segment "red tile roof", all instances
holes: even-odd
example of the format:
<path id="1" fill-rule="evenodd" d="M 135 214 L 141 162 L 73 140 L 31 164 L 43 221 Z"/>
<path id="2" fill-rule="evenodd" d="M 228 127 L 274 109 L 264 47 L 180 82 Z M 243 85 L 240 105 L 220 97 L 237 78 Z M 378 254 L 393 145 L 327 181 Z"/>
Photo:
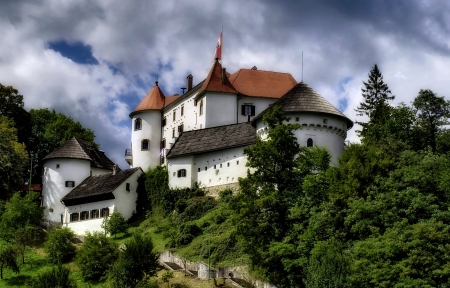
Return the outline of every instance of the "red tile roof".
<path id="1" fill-rule="evenodd" d="M 156 84 L 148 93 L 136 108 L 130 115 L 130 117 L 136 112 L 147 110 L 159 110 L 163 108 L 164 107 L 165 97 L 163 93 L 156 82 Z"/>
<path id="2" fill-rule="evenodd" d="M 296 80 L 288 73 L 284 73 L 268 71 L 247 69 L 241 69 L 231 75 L 229 79 L 234 88 L 240 93 L 246 96 L 274 98 L 280 98 L 297 84 Z"/>
<path id="3" fill-rule="evenodd" d="M 197 97 L 201 96 L 205 92 L 215 92 L 232 93 L 236 94 L 237 92 L 236 90 L 230 82 L 228 78 L 229 77 L 225 77 L 225 83 L 222 83 L 222 65 L 216 60 L 213 65 L 208 75 L 198 93 Z"/>
<path id="4" fill-rule="evenodd" d="M 165 97 L 164 107 L 165 107 L 169 105 L 173 102 L 181 97 L 182 96 L 176 95 L 172 96 Z"/>

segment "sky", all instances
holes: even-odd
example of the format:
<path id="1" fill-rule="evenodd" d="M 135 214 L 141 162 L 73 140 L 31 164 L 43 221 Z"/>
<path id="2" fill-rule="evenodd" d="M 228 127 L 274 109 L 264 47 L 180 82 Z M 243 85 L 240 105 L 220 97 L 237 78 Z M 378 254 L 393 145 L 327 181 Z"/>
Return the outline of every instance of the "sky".
<path id="1" fill-rule="evenodd" d="M 26 109 L 48 108 L 66 114 L 95 132 L 95 140 L 111 159 L 123 169 L 128 167 L 123 158 L 125 149 L 129 148 L 131 140 L 131 120 L 128 116 L 145 96 L 157 80 L 165 95 L 180 93 L 186 82 L 187 75 L 193 74 L 194 86 L 206 77 L 211 67 L 217 41 L 223 26 L 223 65 L 230 73 L 255 66 L 260 70 L 265 70 L 290 73 L 298 81 L 304 81 L 352 120 L 358 119 L 354 110 L 362 100 L 361 89 L 372 67 L 377 64 L 395 98 L 393 105 L 403 102 L 409 106 L 421 89 L 430 89 L 438 95 L 450 100 L 450 0 L 406 0 L 314 0 L 281 1 L 259 0 L 152 1 L 148 0 L 122 1 L 114 0 L 0 0 L 0 84 L 13 86 L 23 95 Z M 357 142 L 356 127 L 348 132 L 348 141 Z"/>

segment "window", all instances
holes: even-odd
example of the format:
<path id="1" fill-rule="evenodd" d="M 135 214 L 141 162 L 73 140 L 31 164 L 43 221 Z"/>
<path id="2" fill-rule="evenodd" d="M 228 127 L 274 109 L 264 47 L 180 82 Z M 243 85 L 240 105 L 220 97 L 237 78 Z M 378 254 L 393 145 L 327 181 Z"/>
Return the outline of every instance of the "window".
<path id="1" fill-rule="evenodd" d="M 194 100 L 194 106 L 197 106 L 197 100 Z"/>
<path id="2" fill-rule="evenodd" d="M 251 105 L 247 104 L 241 106 L 241 114 L 245 116 L 255 116 L 255 106 L 250 104 Z"/>
<path id="3" fill-rule="evenodd" d="M 230 167 L 230 163 L 228 161 L 227 166 L 228 167 Z"/>
<path id="4" fill-rule="evenodd" d="M 75 181 L 65 181 L 65 187 L 75 187 Z"/>
<path id="5" fill-rule="evenodd" d="M 239 161 L 236 161 L 236 164 L 239 165 Z"/>
<path id="6" fill-rule="evenodd" d="M 166 138 L 162 139 L 161 143 L 160 147 L 161 146 L 160 148 L 162 149 L 166 148 L 166 139 L 164 139 Z"/>
<path id="7" fill-rule="evenodd" d="M 102 208 L 101 211 L 101 217 L 108 217 L 109 215 L 109 208 Z"/>
<path id="8" fill-rule="evenodd" d="M 165 116 L 162 121 L 162 127 L 165 127 L 167 123 L 167 120 Z"/>
<path id="9" fill-rule="evenodd" d="M 222 168 L 222 164 L 220 164 L 220 168 Z M 219 160 L 220 160 L 220 159 L 219 158 Z"/>
<path id="10" fill-rule="evenodd" d="M 177 120 L 176 119 L 176 110 L 174 110 L 173 113 L 173 121 Z"/>
<path id="11" fill-rule="evenodd" d="M 216 165 L 214 165 L 214 169 L 216 169 Z"/>
<path id="12" fill-rule="evenodd" d="M 143 141 L 142 139 L 141 146 L 141 150 L 149 150 L 149 141 L 148 139 L 144 139 Z"/>
<path id="13" fill-rule="evenodd" d="M 99 209 L 94 209 L 96 210 L 91 210 L 91 219 L 98 218 L 100 217 Z"/>
<path id="14" fill-rule="evenodd" d="M 172 131 L 172 137 L 175 138 L 175 128 L 173 128 Z"/>
<path id="15" fill-rule="evenodd" d="M 200 109 L 199 114 L 202 115 L 203 113 L 203 100 L 201 100 L 200 103 Z"/>
<path id="16" fill-rule="evenodd" d="M 184 106 L 181 106 L 181 110 L 180 113 L 182 117 L 184 114 Z"/>
<path id="17" fill-rule="evenodd" d="M 56 164 L 56 167 L 57 169 L 60 168 L 60 164 Z"/>
<path id="18" fill-rule="evenodd" d="M 327 124 L 327 119 L 323 119 L 323 124 Z"/>
<path id="19" fill-rule="evenodd" d="M 126 191 L 130 191 L 130 183 L 126 183 Z"/>
<path id="20" fill-rule="evenodd" d="M 79 213 L 71 213 L 70 216 L 70 221 L 73 222 L 79 221 Z"/>
<path id="21" fill-rule="evenodd" d="M 89 213 L 88 211 L 84 211 L 80 213 L 80 220 L 88 220 L 89 218 Z"/>
<path id="22" fill-rule="evenodd" d="M 198 172 L 200 172 L 200 170 L 202 169 L 198 168 Z"/>
<path id="23" fill-rule="evenodd" d="M 206 166 L 204 170 L 207 171 L 207 167 Z"/>
<path id="24" fill-rule="evenodd" d="M 295 119 L 298 123 L 299 120 L 299 117 L 295 117 Z"/>
<path id="25" fill-rule="evenodd" d="M 183 133 L 184 128 L 184 124 L 182 124 L 178 126 L 178 132 L 179 134 Z"/>
<path id="26" fill-rule="evenodd" d="M 313 139 L 312 138 L 308 138 L 307 141 L 307 147 L 313 147 Z"/>
<path id="27" fill-rule="evenodd" d="M 142 120 L 139 118 L 137 118 L 134 123 L 134 130 L 141 130 L 142 126 Z"/>
<path id="28" fill-rule="evenodd" d="M 186 169 L 181 169 L 177 171 L 178 178 L 182 177 L 186 177 Z"/>

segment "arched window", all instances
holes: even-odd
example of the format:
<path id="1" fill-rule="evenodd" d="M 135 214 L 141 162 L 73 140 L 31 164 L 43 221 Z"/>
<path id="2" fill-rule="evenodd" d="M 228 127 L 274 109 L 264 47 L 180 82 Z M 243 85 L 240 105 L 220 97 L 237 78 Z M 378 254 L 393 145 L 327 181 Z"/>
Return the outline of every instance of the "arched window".
<path id="1" fill-rule="evenodd" d="M 138 117 L 135 121 L 134 126 L 134 130 L 141 130 L 142 126 L 142 120 L 139 118 Z"/>
<path id="2" fill-rule="evenodd" d="M 203 113 L 203 100 L 201 100 L 200 103 L 200 109 L 199 114 L 202 115 Z"/>
<path id="3" fill-rule="evenodd" d="M 313 139 L 312 138 L 308 138 L 307 141 L 307 147 L 313 147 Z"/>
<path id="4" fill-rule="evenodd" d="M 142 140 L 141 145 L 141 150 L 149 150 L 149 142 L 151 142 L 147 139 L 143 139 L 145 140 Z"/>

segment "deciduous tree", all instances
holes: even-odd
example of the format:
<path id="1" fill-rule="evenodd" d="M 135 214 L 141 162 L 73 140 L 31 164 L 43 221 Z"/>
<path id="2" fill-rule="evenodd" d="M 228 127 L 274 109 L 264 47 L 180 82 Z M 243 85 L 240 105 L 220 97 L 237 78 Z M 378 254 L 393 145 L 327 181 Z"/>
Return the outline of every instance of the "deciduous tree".
<path id="1" fill-rule="evenodd" d="M 3 279 L 3 269 L 8 268 L 17 273 L 19 272 L 19 267 L 17 264 L 16 257 L 16 253 L 12 246 L 8 246 L 0 248 L 0 279 Z"/>
<path id="2" fill-rule="evenodd" d="M 76 249 L 72 242 L 72 240 L 75 236 L 74 232 L 68 228 L 64 227 L 62 228 L 55 228 L 50 230 L 47 241 L 44 247 L 47 253 L 49 261 L 56 264 L 59 263 L 63 263 L 69 261 L 74 257 L 76 253 Z"/>

